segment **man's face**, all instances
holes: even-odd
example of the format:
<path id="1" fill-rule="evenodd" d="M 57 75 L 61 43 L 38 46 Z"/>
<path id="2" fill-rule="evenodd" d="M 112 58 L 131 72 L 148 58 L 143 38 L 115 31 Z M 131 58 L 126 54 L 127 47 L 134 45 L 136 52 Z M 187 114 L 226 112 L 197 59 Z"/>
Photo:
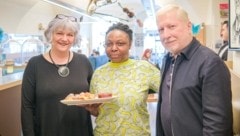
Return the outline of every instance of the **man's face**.
<path id="1" fill-rule="evenodd" d="M 227 24 L 223 24 L 221 30 L 221 36 L 223 41 L 228 41 L 229 39 L 228 29 Z"/>
<path id="2" fill-rule="evenodd" d="M 177 54 L 181 52 L 183 48 L 184 48 L 190 43 L 187 43 L 189 38 L 191 35 L 191 23 L 187 21 L 185 21 L 179 17 L 177 15 L 176 11 L 171 11 L 166 13 L 160 14 L 157 18 L 157 25 L 160 37 L 160 39 L 164 47 L 170 52 L 174 54 Z"/>

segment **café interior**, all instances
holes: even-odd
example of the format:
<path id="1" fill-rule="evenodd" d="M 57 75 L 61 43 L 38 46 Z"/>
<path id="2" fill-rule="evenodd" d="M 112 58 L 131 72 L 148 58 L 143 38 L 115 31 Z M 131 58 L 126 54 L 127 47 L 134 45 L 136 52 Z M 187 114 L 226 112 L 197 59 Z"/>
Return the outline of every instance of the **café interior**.
<path id="1" fill-rule="evenodd" d="M 134 33 L 133 45 L 130 51 L 131 56 L 135 59 L 140 59 L 142 54 L 145 49 L 150 48 L 152 51 L 151 61 L 155 64 L 161 64 L 162 58 L 166 52 L 161 44 L 155 22 L 155 13 L 158 9 L 167 4 L 172 3 L 181 5 L 189 14 L 193 27 L 193 34 L 202 44 L 217 53 L 220 47 L 216 45 L 220 40 L 220 31 L 221 23 L 225 20 L 229 20 L 230 26 L 233 21 L 234 4 L 233 0 L 203 0 L 199 1 L 191 0 L 0 0 L 0 30 L 1 34 L 0 41 L 0 136 L 17 136 L 21 135 L 20 111 L 21 103 L 21 85 L 23 73 L 29 59 L 34 56 L 42 54 L 52 48 L 45 41 L 43 34 L 46 29 L 48 22 L 58 14 L 64 14 L 79 18 L 81 38 L 80 44 L 72 47 L 73 52 L 80 52 L 90 57 L 94 50 L 100 53 L 99 58 L 95 60 L 98 66 L 102 65 L 107 59 L 103 45 L 104 41 L 105 32 L 110 25 L 117 22 L 126 23 L 131 27 Z M 229 53 L 228 60 L 224 62 L 228 67 L 231 74 L 233 117 L 234 133 L 240 135 L 240 48 L 240 44 L 231 41 L 231 35 L 228 53 Z M 151 131 L 153 136 L 155 133 L 156 110 L 157 100 L 148 101 L 148 106 L 150 117 Z M 231 26 L 229 31 L 231 34 Z"/>

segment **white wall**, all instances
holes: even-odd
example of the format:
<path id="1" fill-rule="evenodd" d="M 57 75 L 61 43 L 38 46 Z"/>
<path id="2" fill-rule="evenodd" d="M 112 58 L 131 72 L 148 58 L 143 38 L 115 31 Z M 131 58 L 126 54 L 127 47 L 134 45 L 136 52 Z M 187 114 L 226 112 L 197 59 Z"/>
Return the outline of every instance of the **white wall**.
<path id="1" fill-rule="evenodd" d="M 17 33 L 32 34 L 36 34 L 39 32 L 38 28 L 38 24 L 41 23 L 46 27 L 50 20 L 57 14 L 62 14 L 73 15 L 80 18 L 82 16 L 78 14 L 62 8 L 55 6 L 43 1 L 37 0 L 19 0 L 21 1 L 15 0 L 0 0 L 0 16 L 1 18 L 0 23 L 0 27 L 4 29 L 7 33 Z"/>
<path id="2" fill-rule="evenodd" d="M 233 53 L 233 71 L 239 75 L 240 75 L 240 52 L 238 51 L 239 52 L 235 51 Z"/>

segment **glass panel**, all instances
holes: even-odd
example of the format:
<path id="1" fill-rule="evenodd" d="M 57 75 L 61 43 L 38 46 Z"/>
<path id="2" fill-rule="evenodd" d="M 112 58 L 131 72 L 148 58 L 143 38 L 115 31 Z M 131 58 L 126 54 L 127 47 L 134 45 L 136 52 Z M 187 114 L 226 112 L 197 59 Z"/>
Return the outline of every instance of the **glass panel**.
<path id="1" fill-rule="evenodd" d="M 32 56 L 37 56 L 35 55 L 43 54 L 44 52 L 44 46 L 43 42 L 36 38 L 32 37 L 33 38 L 27 39 L 25 40 L 22 45 L 22 54 L 21 58 L 22 56 L 21 60 L 22 64 L 27 63 Z"/>
<path id="2" fill-rule="evenodd" d="M 44 48 L 46 47 L 42 41 L 42 36 L 36 35 L 15 34 L 14 34 L 8 34 L 8 39 L 1 43 L 0 50 L 1 54 L 0 55 L 0 66 L 2 69 L 2 76 L 10 74 L 24 71 L 25 65 L 29 60 L 31 57 L 44 53 L 46 49 Z"/>
<path id="3" fill-rule="evenodd" d="M 21 57 L 20 59 L 21 53 L 21 44 L 18 40 L 10 39 L 9 40 L 2 44 L 3 53 L 1 54 L 2 58 L 1 56 L 2 60 L 1 61 L 3 64 L 3 66 L 6 60 L 11 60 L 15 62 L 21 62 Z"/>
<path id="4" fill-rule="evenodd" d="M 158 65 L 158 67 L 161 67 L 162 63 L 162 60 L 166 52 L 166 51 L 161 42 L 160 39 L 157 29 L 156 22 L 153 17 L 150 17 L 146 19 L 144 23 L 145 36 L 144 39 L 144 48 L 143 52 L 147 48 L 152 50 L 152 52 L 150 60 L 153 64 Z"/>

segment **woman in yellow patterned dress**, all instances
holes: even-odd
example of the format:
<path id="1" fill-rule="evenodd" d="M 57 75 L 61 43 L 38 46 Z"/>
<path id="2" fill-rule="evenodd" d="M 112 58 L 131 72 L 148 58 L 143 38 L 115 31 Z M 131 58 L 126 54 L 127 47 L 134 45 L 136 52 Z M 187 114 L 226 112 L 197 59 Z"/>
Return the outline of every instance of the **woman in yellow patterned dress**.
<path id="1" fill-rule="evenodd" d="M 149 136 L 150 134 L 149 115 L 147 109 L 147 104 L 148 90 L 151 89 L 158 92 L 160 81 L 160 71 L 155 67 L 146 61 L 129 59 L 129 51 L 131 47 L 132 39 L 132 30 L 128 26 L 121 23 L 119 23 L 111 26 L 106 33 L 106 37 L 105 50 L 108 56 L 111 61 L 97 69 L 94 73 L 91 81 L 90 88 L 91 93 L 98 93 L 109 92 L 118 97 L 112 101 L 107 103 L 101 104 L 100 106 L 96 105 L 92 105 L 92 108 L 87 108 L 96 118 L 96 126 L 94 130 L 94 136 Z M 93 106 L 97 107 L 93 111 Z"/>

